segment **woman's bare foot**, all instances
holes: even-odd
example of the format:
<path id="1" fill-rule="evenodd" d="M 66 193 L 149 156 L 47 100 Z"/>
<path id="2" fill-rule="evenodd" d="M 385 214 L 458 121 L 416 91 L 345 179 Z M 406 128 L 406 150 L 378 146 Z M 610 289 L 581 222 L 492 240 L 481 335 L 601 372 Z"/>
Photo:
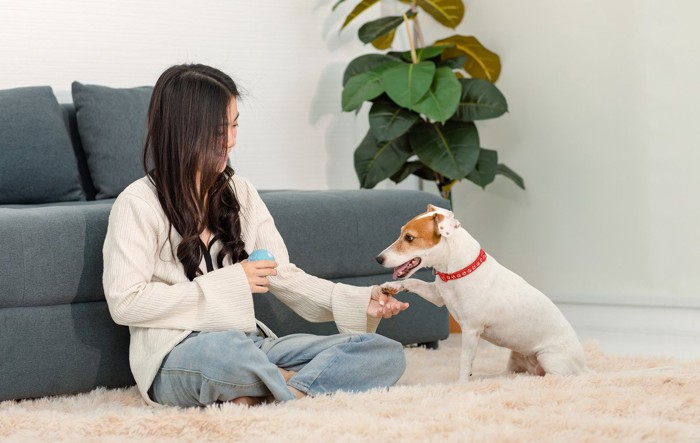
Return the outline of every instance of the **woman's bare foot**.
<path id="1" fill-rule="evenodd" d="M 307 396 L 307 394 L 303 392 L 302 392 L 295 388 L 291 386 L 287 386 L 290 391 L 294 394 L 297 399 L 302 398 Z"/>
<path id="2" fill-rule="evenodd" d="M 279 368 L 280 372 L 285 380 L 285 382 L 288 382 L 295 374 L 296 376 L 296 371 L 292 371 L 286 370 L 282 368 Z M 306 396 L 307 394 L 291 386 L 287 386 L 288 388 L 293 394 L 298 399 Z"/>
<path id="3" fill-rule="evenodd" d="M 274 396 L 271 395 L 266 397 L 239 397 L 231 401 L 233 402 L 231 403 L 238 404 L 249 406 L 254 406 L 265 403 L 271 403 L 275 401 Z M 286 383 L 295 375 L 296 375 L 296 371 L 286 370 L 282 368 L 278 368 Z M 288 386 L 288 388 L 293 394 L 298 399 L 306 396 L 306 393 L 300 391 L 294 387 Z"/>
<path id="4" fill-rule="evenodd" d="M 286 370 L 282 368 L 278 368 L 285 381 L 286 382 L 288 382 L 295 374 L 296 376 L 296 371 L 292 371 Z"/>

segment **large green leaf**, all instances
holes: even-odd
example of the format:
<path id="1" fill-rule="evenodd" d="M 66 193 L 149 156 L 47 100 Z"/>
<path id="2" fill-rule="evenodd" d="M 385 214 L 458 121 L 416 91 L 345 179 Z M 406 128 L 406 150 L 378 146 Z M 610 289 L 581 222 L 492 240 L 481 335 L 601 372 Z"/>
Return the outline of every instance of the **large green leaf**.
<path id="1" fill-rule="evenodd" d="M 524 190 L 525 188 L 524 180 L 514 171 L 504 164 L 498 164 L 496 173 L 499 175 L 503 175 L 513 181 L 519 187 Z"/>
<path id="2" fill-rule="evenodd" d="M 448 121 L 445 125 L 422 123 L 414 125 L 409 133 L 409 141 L 412 148 L 420 160 L 436 172 L 452 179 L 462 179 L 473 170 L 477 162 L 480 151 L 479 136 L 475 125 L 470 122 L 464 122 Z"/>
<path id="3" fill-rule="evenodd" d="M 341 30 L 343 29 L 355 18 L 370 7 L 380 0 L 362 0 L 351 12 L 346 18 L 342 26 L 341 25 Z"/>
<path id="4" fill-rule="evenodd" d="M 461 22 L 464 15 L 464 6 L 462 0 L 417 0 L 417 5 L 427 12 L 429 14 L 436 20 L 443 25 L 455 29 Z"/>
<path id="5" fill-rule="evenodd" d="M 443 58 L 438 64 L 439 67 L 445 66 L 454 69 L 462 69 L 467 60 L 467 55 L 461 55 L 455 57 L 447 58 Z"/>
<path id="6" fill-rule="evenodd" d="M 460 93 L 463 88 L 450 68 L 446 67 L 442 67 L 437 69 L 430 89 L 425 95 L 412 109 L 424 115 L 434 121 L 438 121 L 443 123 L 454 114 L 460 101 Z"/>
<path id="7" fill-rule="evenodd" d="M 424 61 L 438 56 L 444 51 L 451 46 L 443 45 L 441 46 L 429 46 L 422 48 L 417 48 L 416 53 L 418 61 Z M 404 51 L 395 53 L 403 58 L 407 62 L 412 62 L 412 56 L 411 51 Z"/>
<path id="8" fill-rule="evenodd" d="M 388 49 L 392 46 L 396 31 L 395 28 L 389 32 L 373 40 L 372 40 L 371 44 L 376 48 L 382 50 Z"/>
<path id="9" fill-rule="evenodd" d="M 406 108 L 412 108 L 430 89 L 436 68 L 434 63 L 430 62 L 421 62 L 416 64 L 411 64 L 403 63 L 385 70 L 383 73 L 383 79 L 385 90 L 391 99 L 399 105 Z"/>
<path id="10" fill-rule="evenodd" d="M 394 30 L 403 23 L 403 16 L 390 16 L 388 17 L 384 17 L 366 23 L 359 28 L 358 33 L 358 38 L 364 43 L 369 43 L 377 39 Z"/>
<path id="11" fill-rule="evenodd" d="M 377 97 L 385 91 L 382 82 L 382 74 L 374 71 L 368 71 L 351 78 L 344 87 L 342 93 L 342 100 L 341 102 L 343 111 L 352 111 L 360 108 L 363 102 Z"/>
<path id="12" fill-rule="evenodd" d="M 435 42 L 435 45 L 451 45 L 455 46 L 444 51 L 442 55 L 443 59 L 455 57 L 465 53 L 468 57 L 464 69 L 474 78 L 483 78 L 495 84 L 501 72 L 501 65 L 499 56 L 487 49 L 473 36 L 467 36 L 455 35 Z"/>
<path id="13" fill-rule="evenodd" d="M 395 183 L 399 183 L 412 174 L 429 181 L 435 181 L 437 177 L 431 169 L 419 161 L 408 161 L 403 165 L 399 171 L 390 177 Z"/>
<path id="14" fill-rule="evenodd" d="M 488 81 L 481 79 L 472 79 L 464 78 L 459 80 L 462 89 L 458 107 L 453 119 L 461 121 L 473 121 L 494 118 L 502 115 L 509 110 L 506 99 L 497 87 Z"/>
<path id="15" fill-rule="evenodd" d="M 365 54 L 352 60 L 346 68 L 344 72 L 343 81 L 343 85 L 346 85 L 350 78 L 354 76 L 374 69 L 388 63 L 394 63 L 390 66 L 396 65 L 401 62 L 397 58 L 381 54 Z"/>
<path id="16" fill-rule="evenodd" d="M 372 188 L 382 181 L 390 177 L 400 170 L 402 166 L 408 159 L 413 154 L 407 140 L 407 135 L 394 140 L 381 142 L 374 135 L 370 129 L 361 143 L 356 149 L 354 155 L 354 162 L 356 173 L 359 179 L 362 188 Z"/>
<path id="17" fill-rule="evenodd" d="M 419 115 L 399 106 L 387 99 L 375 101 L 369 113 L 369 122 L 371 130 L 377 139 L 381 141 L 394 139 L 406 133 L 415 122 L 420 118 Z"/>
<path id="18" fill-rule="evenodd" d="M 498 155 L 496 151 L 481 148 L 477 163 L 474 169 L 467 175 L 467 179 L 484 188 L 494 180 L 497 171 Z"/>

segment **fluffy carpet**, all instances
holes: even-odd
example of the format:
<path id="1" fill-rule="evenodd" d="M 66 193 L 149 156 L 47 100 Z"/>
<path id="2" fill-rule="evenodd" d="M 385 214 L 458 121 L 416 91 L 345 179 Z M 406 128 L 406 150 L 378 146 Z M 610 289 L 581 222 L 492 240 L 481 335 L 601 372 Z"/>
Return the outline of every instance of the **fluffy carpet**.
<path id="1" fill-rule="evenodd" d="M 488 345 L 480 347 L 475 363 L 475 380 L 465 385 L 458 385 L 459 335 L 453 335 L 435 351 L 417 348 L 407 349 L 407 371 L 398 384 L 390 389 L 356 394 L 348 393 L 249 408 L 232 404 L 202 409 L 150 408 L 143 404 L 134 388 L 113 390 L 97 389 L 87 394 L 14 402 L 0 402 L 0 441 L 18 442 L 37 441 L 103 442 L 146 441 L 169 442 L 173 441 L 300 442 L 317 441 L 340 442 L 378 441 L 391 442 L 614 442 L 700 442 L 700 361 L 688 362 L 667 359 L 612 356 L 601 353 L 593 342 L 585 345 L 590 372 L 579 377 L 536 376 L 503 374 L 508 351 Z"/>

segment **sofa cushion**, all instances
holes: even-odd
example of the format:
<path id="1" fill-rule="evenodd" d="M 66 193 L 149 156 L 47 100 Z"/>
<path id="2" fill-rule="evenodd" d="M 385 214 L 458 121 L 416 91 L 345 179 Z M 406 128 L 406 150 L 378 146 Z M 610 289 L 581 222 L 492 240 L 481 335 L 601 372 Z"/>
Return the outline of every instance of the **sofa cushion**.
<path id="1" fill-rule="evenodd" d="M 152 90 L 150 86 L 130 88 L 114 88 L 96 85 L 86 85 L 75 81 L 72 85 L 72 94 L 81 142 L 85 152 L 90 173 L 96 192 L 96 199 L 114 198 L 129 184 L 144 175 L 142 164 L 142 155 L 147 129 L 147 112 Z"/>
<path id="2" fill-rule="evenodd" d="M 0 91 L 0 204 L 28 204 L 77 200 L 83 200 L 84 196 L 80 184 L 77 165 L 61 109 L 50 86 L 8 89 Z"/>
<path id="3" fill-rule="evenodd" d="M 0 208 L 0 236 L 3 240 L 4 253 L 0 255 L 0 309 L 11 307 L 44 306 L 104 300 L 102 285 L 102 250 L 113 199 L 93 202 L 84 202 L 80 205 L 26 206 L 22 208 Z"/>
<path id="4" fill-rule="evenodd" d="M 401 227 L 409 220 L 426 209 L 428 203 L 446 207 L 446 202 L 434 194 L 409 190 L 362 189 L 358 190 L 306 191 L 282 190 L 278 191 L 261 191 L 260 195 L 268 208 L 289 251 L 291 261 L 310 274 L 323 278 L 333 279 L 391 273 L 376 262 L 375 257 L 399 236 Z"/>
<path id="5" fill-rule="evenodd" d="M 73 151 L 75 155 L 78 167 L 82 189 L 85 195 L 86 200 L 90 201 L 95 200 L 95 196 L 96 192 L 90 175 L 86 157 L 81 143 L 77 125 L 77 121 L 75 113 L 75 108 L 72 102 L 68 103 L 59 103 L 63 112 L 64 121 L 68 129 L 70 138 L 73 145 Z"/>

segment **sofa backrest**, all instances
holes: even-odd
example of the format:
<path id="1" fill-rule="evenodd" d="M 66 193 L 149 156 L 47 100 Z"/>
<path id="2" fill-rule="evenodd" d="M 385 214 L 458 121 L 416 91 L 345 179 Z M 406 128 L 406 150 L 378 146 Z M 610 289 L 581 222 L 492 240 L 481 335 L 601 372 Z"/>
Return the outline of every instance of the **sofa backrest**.
<path id="1" fill-rule="evenodd" d="M 426 192 L 406 190 L 341 190 L 335 191 L 262 191 L 260 195 L 270 211 L 289 251 L 291 261 L 312 275 L 333 280 L 381 275 L 391 278 L 391 271 L 380 266 L 373 258 L 398 237 L 402 225 L 426 208 L 428 203 L 440 206 L 447 203 L 438 196 Z M 0 236 L 3 240 L 3 254 L 0 259 L 0 309 L 24 306 L 45 306 L 104 300 L 102 284 L 102 249 L 113 199 L 87 202 L 66 202 L 60 205 L 37 205 L 20 208 L 0 208 Z"/>
<path id="2" fill-rule="evenodd" d="M 71 103 L 64 103 L 60 105 L 63 112 L 64 120 L 67 129 L 69 133 L 79 170 L 81 185 L 85 194 L 86 200 L 95 200 L 96 191 L 90 175 L 85 152 L 82 146 L 80 139 L 77 123 L 75 106 Z"/>

